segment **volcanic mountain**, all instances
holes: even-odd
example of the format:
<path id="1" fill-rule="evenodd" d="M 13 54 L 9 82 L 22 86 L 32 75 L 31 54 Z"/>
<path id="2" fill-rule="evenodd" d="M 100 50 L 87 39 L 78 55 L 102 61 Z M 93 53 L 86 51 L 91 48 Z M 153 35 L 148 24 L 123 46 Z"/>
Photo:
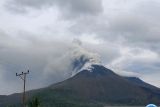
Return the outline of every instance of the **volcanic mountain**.
<path id="1" fill-rule="evenodd" d="M 160 89 L 148 84 L 144 82 L 138 78 L 134 77 L 123 77 L 116 74 L 111 70 L 104 67 L 105 66 L 93 64 L 95 65 L 91 65 L 89 69 L 84 69 L 80 72 L 78 73 L 74 76 L 62 82 L 54 84 L 42 89 L 34 90 L 30 91 L 27 93 L 29 96 L 29 100 L 33 98 L 33 97 L 37 97 L 40 99 L 42 106 L 47 107 L 102 107 L 106 105 L 145 105 L 149 103 L 151 103 L 160 104 Z M 15 94 L 17 95 L 6 96 L 2 96 L 2 100 L 1 98 L 0 101 L 4 101 L 0 103 L 0 107 L 5 107 L 3 103 L 3 102 L 7 102 L 12 104 L 17 104 L 16 100 L 14 103 L 11 101 L 13 100 L 7 100 L 13 98 L 19 95 L 20 94 Z"/>

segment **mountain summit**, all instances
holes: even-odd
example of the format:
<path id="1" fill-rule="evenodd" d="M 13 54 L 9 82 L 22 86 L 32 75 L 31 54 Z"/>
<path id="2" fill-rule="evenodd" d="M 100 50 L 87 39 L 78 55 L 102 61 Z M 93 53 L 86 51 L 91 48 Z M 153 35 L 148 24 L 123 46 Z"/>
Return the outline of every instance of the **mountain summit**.
<path id="1" fill-rule="evenodd" d="M 149 83 L 148 85 L 143 82 L 141 84 L 135 83 L 138 81 L 132 80 L 130 79 L 134 77 L 127 78 L 123 77 L 122 77 L 116 74 L 112 71 L 108 69 L 103 66 L 99 65 L 92 65 L 92 66 L 89 70 L 87 69 L 80 72 L 78 74 L 71 78 L 67 80 L 62 82 L 55 85 L 51 85 L 50 87 L 54 90 L 55 89 L 66 89 L 71 91 L 71 89 L 73 93 L 74 91 L 74 95 L 79 97 L 82 98 L 96 102 L 102 102 L 108 104 L 135 104 L 133 105 L 139 104 L 143 104 L 151 102 L 160 102 L 160 93 L 157 91 L 155 91 L 155 88 L 152 92 L 153 87 L 149 86 Z M 159 90 L 157 87 L 156 89 Z"/>
<path id="2" fill-rule="evenodd" d="M 103 66 L 94 64 L 89 67 L 89 69 L 84 69 L 80 72 L 78 73 L 74 76 L 62 82 L 55 84 L 51 85 L 48 87 L 42 89 L 30 91 L 28 93 L 30 96 L 31 94 L 30 99 L 33 97 L 37 96 L 42 101 L 42 105 L 45 107 L 45 106 L 50 107 L 60 107 L 57 105 L 61 105 L 61 107 L 102 107 L 105 105 L 145 105 L 149 103 L 153 103 L 158 104 L 160 103 L 160 89 L 148 84 L 137 78 L 133 77 L 123 77 L 116 74 L 111 70 L 106 68 Z M 10 98 L 10 96 L 7 97 Z"/>

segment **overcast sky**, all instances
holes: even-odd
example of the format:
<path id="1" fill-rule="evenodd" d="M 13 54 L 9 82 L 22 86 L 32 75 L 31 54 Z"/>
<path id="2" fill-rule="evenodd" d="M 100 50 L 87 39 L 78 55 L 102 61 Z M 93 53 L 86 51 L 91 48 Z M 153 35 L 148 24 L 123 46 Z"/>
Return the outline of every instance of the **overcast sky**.
<path id="1" fill-rule="evenodd" d="M 27 89 L 31 89 L 43 87 L 56 82 L 61 81 L 69 77 L 74 73 L 71 65 L 75 59 L 77 59 L 83 56 L 87 59 L 93 59 L 89 62 L 100 63 L 121 75 L 130 76 L 137 76 L 146 81 L 160 88 L 160 21 L 159 23 L 160 15 L 160 0 L 84 0 L 0 0 L 0 94 L 9 94 L 22 91 L 22 81 L 14 75 L 16 72 L 20 73 L 29 69 L 31 71 L 27 79 Z"/>

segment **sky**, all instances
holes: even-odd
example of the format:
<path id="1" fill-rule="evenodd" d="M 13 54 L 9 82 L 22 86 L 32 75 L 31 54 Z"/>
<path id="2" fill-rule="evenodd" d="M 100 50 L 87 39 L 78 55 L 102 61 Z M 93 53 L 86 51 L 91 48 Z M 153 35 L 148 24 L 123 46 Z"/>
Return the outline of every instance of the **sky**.
<path id="1" fill-rule="evenodd" d="M 123 76 L 136 76 L 149 83 L 158 87 L 160 87 L 160 34 L 160 25 L 159 21 L 160 17 L 160 0 L 84 0 L 0 0 L 0 93 L 1 95 L 21 92 L 23 82 L 14 74 L 27 71 L 29 68 L 30 73 L 27 77 L 27 90 L 48 86 L 50 84 L 64 80 L 70 77 L 77 72 L 73 67 L 73 61 L 80 59 L 83 55 L 83 58 L 91 63 L 99 63 L 119 74 Z"/>

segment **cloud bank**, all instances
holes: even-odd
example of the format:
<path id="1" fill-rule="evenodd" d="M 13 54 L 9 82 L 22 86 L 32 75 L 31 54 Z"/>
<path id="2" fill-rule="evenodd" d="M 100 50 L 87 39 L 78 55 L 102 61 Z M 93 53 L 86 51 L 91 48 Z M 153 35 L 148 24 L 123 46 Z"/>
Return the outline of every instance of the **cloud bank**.
<path id="1" fill-rule="evenodd" d="M 18 78 L 14 76 L 16 72 L 21 72 L 30 69 L 31 73 L 28 77 L 28 89 L 38 88 L 59 81 L 63 80 L 73 74 L 79 69 L 83 67 L 85 62 L 89 61 L 95 63 L 100 62 L 107 67 L 114 70 L 116 72 L 121 75 L 134 76 L 138 76 L 144 80 L 154 85 L 159 86 L 159 80 L 158 75 L 160 75 L 160 60 L 160 35 L 160 26 L 159 21 L 160 15 L 159 11 L 160 7 L 160 2 L 157 0 L 136 0 L 132 1 L 126 0 L 111 0 L 113 1 L 105 0 L 29 0 L 1 0 L 0 3 L 0 57 L 0 86 L 4 87 L 0 90 L 1 94 L 8 94 L 21 91 L 21 82 Z M 78 64 L 78 68 L 74 67 Z M 14 86 L 18 87 L 13 89 Z"/>

